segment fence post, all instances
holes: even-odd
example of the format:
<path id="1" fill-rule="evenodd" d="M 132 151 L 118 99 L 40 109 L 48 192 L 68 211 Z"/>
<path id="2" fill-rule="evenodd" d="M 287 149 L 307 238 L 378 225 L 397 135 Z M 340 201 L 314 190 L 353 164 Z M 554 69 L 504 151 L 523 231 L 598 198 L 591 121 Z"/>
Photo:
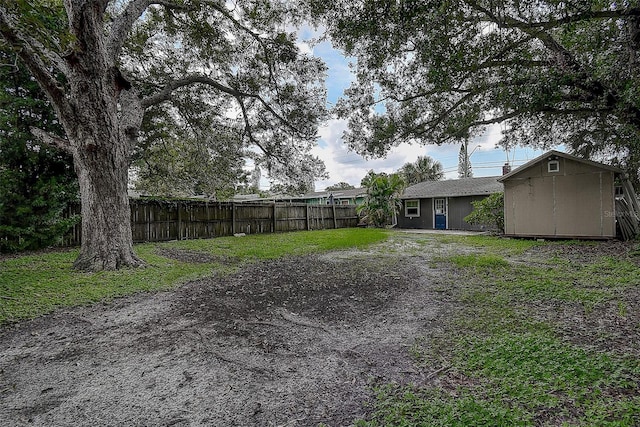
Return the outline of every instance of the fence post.
<path id="1" fill-rule="evenodd" d="M 306 203 L 306 230 L 309 231 L 310 229 L 310 208 L 308 203 Z"/>
<path id="2" fill-rule="evenodd" d="M 335 204 L 332 204 L 332 208 L 333 218 L 334 229 L 337 229 L 337 224 L 336 211 Z"/>
<path id="3" fill-rule="evenodd" d="M 277 206 L 275 201 L 274 200 L 273 207 L 273 216 L 272 233 L 275 233 L 277 229 L 276 230 L 277 222 Z"/>
<path id="4" fill-rule="evenodd" d="M 177 234 L 176 240 L 182 240 L 182 227 L 181 208 L 181 202 L 178 201 L 177 204 L 178 215 Z"/>
<path id="5" fill-rule="evenodd" d="M 236 233 L 236 206 L 235 202 L 232 202 L 232 234 L 235 235 Z"/>
<path id="6" fill-rule="evenodd" d="M 150 209 L 148 204 L 144 204 L 143 207 L 143 217 L 146 223 L 145 230 L 145 239 L 146 243 L 151 241 L 152 234 L 151 230 L 152 226 L 151 224 L 152 220 L 152 216 L 150 213 Z"/>

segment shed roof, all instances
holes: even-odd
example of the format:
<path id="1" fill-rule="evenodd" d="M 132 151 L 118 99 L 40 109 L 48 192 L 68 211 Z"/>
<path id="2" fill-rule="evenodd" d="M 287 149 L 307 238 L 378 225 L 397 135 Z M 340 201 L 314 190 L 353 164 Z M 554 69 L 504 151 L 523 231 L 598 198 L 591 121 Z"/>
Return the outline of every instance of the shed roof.
<path id="1" fill-rule="evenodd" d="M 406 188 L 402 197 L 403 199 L 416 198 L 447 197 L 473 196 L 476 195 L 489 195 L 503 191 L 503 185 L 497 180 L 499 177 L 494 176 L 490 177 L 467 178 L 451 180 L 435 181 L 425 181 Z"/>
<path id="2" fill-rule="evenodd" d="M 612 171 L 618 173 L 623 173 L 621 169 L 608 165 L 575 156 L 555 150 L 551 150 L 513 170 L 509 173 L 499 177 L 498 181 L 502 182 L 512 177 L 542 161 L 554 156 L 560 157 L 578 162 L 606 170 Z"/>

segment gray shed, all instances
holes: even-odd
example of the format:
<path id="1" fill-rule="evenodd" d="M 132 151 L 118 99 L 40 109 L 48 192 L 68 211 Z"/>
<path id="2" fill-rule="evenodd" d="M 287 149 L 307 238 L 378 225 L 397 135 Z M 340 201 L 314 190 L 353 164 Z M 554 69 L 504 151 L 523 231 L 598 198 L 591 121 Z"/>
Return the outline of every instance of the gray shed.
<path id="1" fill-rule="evenodd" d="M 505 198 L 505 234 L 509 236 L 532 237 L 607 239 L 616 237 L 615 179 L 622 171 L 618 168 L 584 159 L 554 150 L 546 153 L 512 171 L 498 179 L 504 184 Z"/>

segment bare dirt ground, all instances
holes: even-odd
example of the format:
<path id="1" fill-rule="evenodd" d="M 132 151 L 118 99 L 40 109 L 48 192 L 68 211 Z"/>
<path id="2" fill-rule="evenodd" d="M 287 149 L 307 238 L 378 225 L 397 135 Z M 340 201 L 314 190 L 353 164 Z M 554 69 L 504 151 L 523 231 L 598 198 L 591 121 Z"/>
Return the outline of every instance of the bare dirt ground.
<path id="1" fill-rule="evenodd" d="M 0 328 L 0 426 L 348 426 L 366 414 L 368 401 L 373 400 L 372 386 L 389 382 L 422 384 L 433 381 L 431 374 L 438 367 L 416 367 L 410 349 L 421 337 L 447 333 L 444 327 L 456 308 L 455 291 L 463 285 L 453 270 L 429 261 L 435 256 L 463 249 L 453 245 L 419 246 L 412 241 L 423 236 L 398 234 L 390 241 L 364 251 L 341 251 L 320 255 L 290 258 L 247 266 L 235 275 L 198 280 L 169 292 L 138 295 L 103 304 L 65 310 L 33 320 Z M 557 312 L 554 307 L 541 306 L 539 311 L 557 313 L 551 317 L 576 342 L 601 330 L 608 346 L 617 345 L 630 355 L 639 350 L 627 337 L 637 335 L 639 315 L 634 308 L 623 325 L 613 306 L 611 315 L 590 323 L 582 312 Z M 584 264 L 603 255 L 618 256 L 632 247 L 618 242 L 578 248 L 572 245 L 534 248 L 520 262 L 559 256 Z M 206 263 L 199 254 L 174 250 L 162 252 L 166 256 Z M 629 307 L 639 307 L 640 291 L 629 294 Z"/>
<path id="2" fill-rule="evenodd" d="M 408 349 L 425 330 L 438 328 L 438 317 L 445 314 L 446 303 L 433 290 L 439 278 L 426 264 L 427 256 L 409 256 L 380 247 L 372 257 L 370 252 L 348 251 L 255 264 L 232 276 L 208 278 L 190 283 L 174 291 L 123 298 L 109 304 L 71 309 L 0 329 L 0 426 L 260 426 L 346 426 L 366 413 L 365 401 L 372 398 L 371 385 L 381 382 L 419 382 L 424 374 L 414 368 Z"/>

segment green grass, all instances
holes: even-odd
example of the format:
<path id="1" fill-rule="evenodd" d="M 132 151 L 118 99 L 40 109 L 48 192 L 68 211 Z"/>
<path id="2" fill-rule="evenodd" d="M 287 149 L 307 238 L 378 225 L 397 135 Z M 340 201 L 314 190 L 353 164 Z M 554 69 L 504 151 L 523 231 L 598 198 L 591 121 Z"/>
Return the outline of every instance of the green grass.
<path id="1" fill-rule="evenodd" d="M 484 339 L 465 337 L 460 340 L 450 368 L 454 372 L 459 384 L 454 389 L 448 388 L 386 385 L 377 389 L 377 399 L 374 404 L 374 415 L 368 420 L 359 420 L 356 425 L 360 427 L 405 426 L 527 426 L 541 425 L 635 426 L 640 419 L 640 399 L 637 381 L 640 371 L 639 360 L 618 358 L 585 350 L 565 343 L 547 334 L 541 333 L 514 334 L 506 332 Z"/>
<path id="2" fill-rule="evenodd" d="M 276 259 L 283 256 L 296 255 L 304 255 L 324 251 L 338 250 L 350 248 L 362 248 L 374 243 L 382 241 L 388 237 L 388 232 L 382 229 L 366 228 L 368 229 L 342 228 L 344 229 L 313 231 L 305 231 L 292 233 L 260 234 L 241 237 L 225 237 L 216 239 L 200 240 L 188 240 L 172 243 L 172 247 L 187 250 L 193 250 L 208 254 L 225 256 L 245 261 L 264 259 Z"/>
<path id="3" fill-rule="evenodd" d="M 441 269 L 450 284 L 447 295 L 453 299 L 454 308 L 449 308 L 439 331 L 428 331 L 410 348 L 410 354 L 428 378 L 437 378 L 436 382 L 418 386 L 383 385 L 377 388 L 370 416 L 356 422 L 359 427 L 405 426 L 640 426 L 640 359 L 608 347 L 607 334 L 615 335 L 615 323 L 603 331 L 592 331 L 588 328 L 573 330 L 573 316 L 581 316 L 597 324 L 600 316 L 618 317 L 621 322 L 630 310 L 638 310 L 637 304 L 629 309 L 624 295 L 630 290 L 636 291 L 640 285 L 640 269 L 631 259 L 604 257 L 581 263 L 558 255 L 538 256 L 535 263 L 528 264 L 526 250 L 535 246 L 568 244 L 589 246 L 595 243 L 521 241 L 482 236 L 439 236 L 421 243 L 425 248 L 453 244 L 449 255 L 438 254 L 432 267 Z M 640 325 L 630 326 L 631 334 L 617 338 L 637 341 Z M 565 310 L 571 315 L 555 317 Z"/>
<path id="4" fill-rule="evenodd" d="M 450 261 L 457 266 L 463 268 L 492 269 L 501 269 L 509 266 L 509 264 L 502 256 L 491 254 L 467 254 L 463 255 L 454 255 L 449 257 Z"/>
<path id="5" fill-rule="evenodd" d="M 109 272 L 85 273 L 74 271 L 71 266 L 77 255 L 77 250 L 52 252 L 7 259 L 0 262 L 0 324 L 40 316 L 58 308 L 87 304 L 145 291 L 155 291 L 168 289 L 197 278 L 232 271 L 245 263 L 296 255 L 302 255 L 325 251 L 362 247 L 385 240 L 389 234 L 383 230 L 356 228 L 263 235 L 251 235 L 239 238 L 227 237 L 212 239 L 136 245 L 134 250 L 147 263 L 147 267 Z M 197 263 L 183 262 L 157 255 L 162 248 L 168 248 L 201 252 L 221 261 L 217 262 Z"/>
<path id="6" fill-rule="evenodd" d="M 400 387 L 392 384 L 377 388 L 377 399 L 374 405 L 375 414 L 370 420 L 359 420 L 355 422 L 356 427 L 459 427 L 482 426 L 502 426 L 507 427 L 528 425 L 522 421 L 523 417 L 522 413 L 506 406 L 498 400 L 486 400 L 482 401 L 476 398 L 468 391 L 460 391 L 457 395 L 453 396 L 437 388 L 420 388 L 412 386 Z"/>
<path id="7" fill-rule="evenodd" d="M 546 243 L 528 239 L 519 239 L 505 238 L 497 236 L 479 235 L 444 235 L 436 237 L 436 241 L 445 244 L 453 244 L 462 245 L 481 250 L 486 253 L 499 253 L 505 255 L 516 255 L 521 254 L 533 247 Z"/>

